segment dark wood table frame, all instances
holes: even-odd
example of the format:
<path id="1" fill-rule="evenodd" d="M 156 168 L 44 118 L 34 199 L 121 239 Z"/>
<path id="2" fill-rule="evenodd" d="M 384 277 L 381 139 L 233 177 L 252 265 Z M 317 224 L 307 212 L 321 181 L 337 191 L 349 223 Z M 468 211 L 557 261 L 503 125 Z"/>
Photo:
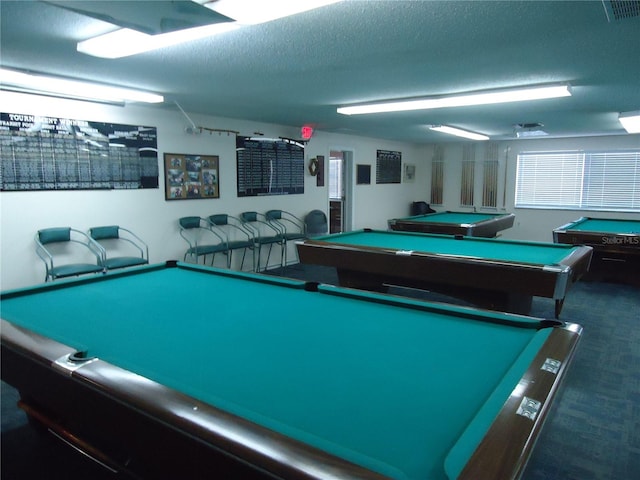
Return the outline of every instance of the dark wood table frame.
<path id="1" fill-rule="evenodd" d="M 455 297 L 485 308 L 523 314 L 530 314 L 533 295 L 555 299 L 555 316 L 559 317 L 568 289 L 588 270 L 591 258 L 592 247 L 579 246 L 558 265 L 548 265 L 502 262 L 494 260 L 416 251 L 406 252 L 394 249 L 347 245 L 310 239 L 297 244 L 299 258 L 302 263 L 336 267 L 341 286 L 384 292 L 391 285 L 414 288 L 436 292 Z"/>

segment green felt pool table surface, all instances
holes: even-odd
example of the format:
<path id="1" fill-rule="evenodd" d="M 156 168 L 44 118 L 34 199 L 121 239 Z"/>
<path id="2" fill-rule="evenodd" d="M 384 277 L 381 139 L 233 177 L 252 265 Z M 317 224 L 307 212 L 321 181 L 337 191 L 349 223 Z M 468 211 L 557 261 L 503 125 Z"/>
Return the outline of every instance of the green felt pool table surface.
<path id="1" fill-rule="evenodd" d="M 388 220 L 389 229 L 396 231 L 407 231 L 456 235 L 464 235 L 485 238 L 492 238 L 497 236 L 498 232 L 512 227 L 516 216 L 510 213 L 474 212 L 465 212 L 443 211 L 439 212 L 412 216 L 404 218 L 396 218 Z"/>
<path id="2" fill-rule="evenodd" d="M 617 282 L 640 286 L 640 235 L 640 220 L 581 217 L 574 221 L 559 227 L 553 230 L 553 238 L 555 243 L 574 245 L 586 245 L 592 247 L 594 251 L 588 278 L 598 281 Z"/>
<path id="3" fill-rule="evenodd" d="M 314 240 L 338 244 L 353 245 L 421 252 L 430 252 L 445 255 L 452 255 L 512 262 L 548 265 L 558 264 L 564 258 L 578 248 L 573 246 L 539 242 L 535 242 L 467 237 L 459 239 L 444 235 L 407 232 L 375 231 L 355 231 L 346 233 L 319 237 L 315 237 Z"/>
<path id="4" fill-rule="evenodd" d="M 553 328 L 541 328 L 539 319 L 501 314 L 454 307 L 424 308 L 422 303 L 321 285 L 318 292 L 306 290 L 304 282 L 243 274 L 233 274 L 180 264 L 175 269 L 154 266 L 78 281 L 14 291 L 2 294 L 2 320 L 25 328 L 239 416 L 391 478 L 434 479 L 456 478 Z"/>
<path id="5" fill-rule="evenodd" d="M 609 234 L 640 234 L 640 220 L 623 220 L 611 219 L 589 218 L 585 217 L 573 223 L 565 225 L 563 228 L 567 230 L 571 230 L 589 232 L 597 232 Z"/>
<path id="6" fill-rule="evenodd" d="M 502 216 L 502 214 L 479 213 L 475 212 L 440 212 L 428 214 L 413 216 L 405 218 L 405 220 L 414 220 L 420 222 L 446 223 L 459 224 L 473 224 L 493 219 Z"/>

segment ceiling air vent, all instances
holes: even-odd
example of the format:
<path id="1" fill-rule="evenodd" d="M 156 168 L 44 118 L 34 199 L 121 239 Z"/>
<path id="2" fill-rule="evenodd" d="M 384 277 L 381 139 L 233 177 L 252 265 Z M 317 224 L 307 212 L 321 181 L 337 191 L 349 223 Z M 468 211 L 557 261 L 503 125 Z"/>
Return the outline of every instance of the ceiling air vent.
<path id="1" fill-rule="evenodd" d="M 636 0 L 602 0 L 605 10 L 609 22 L 621 20 L 640 16 L 640 1 Z"/>
<path id="2" fill-rule="evenodd" d="M 526 138 L 546 136 L 549 134 L 546 131 L 542 130 L 543 124 L 538 122 L 533 123 L 519 123 L 514 125 L 514 131 L 516 138 Z"/>

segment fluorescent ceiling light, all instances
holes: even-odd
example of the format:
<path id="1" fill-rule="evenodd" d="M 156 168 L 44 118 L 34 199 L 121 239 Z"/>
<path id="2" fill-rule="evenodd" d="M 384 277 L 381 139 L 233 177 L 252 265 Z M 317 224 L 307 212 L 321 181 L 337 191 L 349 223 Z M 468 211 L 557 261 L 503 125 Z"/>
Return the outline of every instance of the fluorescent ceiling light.
<path id="1" fill-rule="evenodd" d="M 631 112 L 621 113 L 619 116 L 619 120 L 620 122 L 628 133 L 640 133 L 640 110 L 635 112 Z"/>
<path id="2" fill-rule="evenodd" d="M 81 99 L 115 103 L 135 102 L 160 103 L 164 101 L 163 96 L 140 91 L 79 81 L 28 73 L 0 68 L 0 88 L 8 90 L 16 90 L 68 98 Z"/>
<path id="3" fill-rule="evenodd" d="M 482 105 L 544 99 L 571 96 L 569 85 L 546 85 L 544 86 L 535 86 L 492 91 L 476 92 L 455 95 L 402 100 L 398 101 L 389 101 L 370 104 L 339 107 L 336 112 L 347 115 L 404 111 Z"/>
<path id="4" fill-rule="evenodd" d="M 150 35 L 131 29 L 121 29 L 83 41 L 77 43 L 77 51 L 85 54 L 108 59 L 120 58 L 174 45 L 211 36 L 239 28 L 238 24 L 230 23 L 219 23 L 156 35 Z"/>
<path id="5" fill-rule="evenodd" d="M 315 9 L 338 2 L 340 0 L 272 0 L 268 1 L 264 0 L 259 1 L 253 0 L 219 0 L 205 3 L 204 6 L 233 19 L 238 23 L 245 25 L 253 25 L 267 22 Z"/>
<path id="6" fill-rule="evenodd" d="M 77 43 L 77 51 L 86 54 L 98 57 L 112 59 L 125 57 L 208 37 L 240 28 L 243 25 L 252 25 L 266 22 L 314 9 L 339 1 L 340 0 L 275 0 L 270 1 L 240 0 L 218 0 L 214 2 L 206 2 L 199 0 L 206 7 L 230 18 L 236 22 L 218 23 L 161 34 L 151 35 L 138 31 L 126 28 L 121 29 L 82 41 Z"/>
<path id="7" fill-rule="evenodd" d="M 489 140 L 488 136 L 469 131 L 448 126 L 430 126 L 429 129 L 443 133 L 474 140 Z"/>

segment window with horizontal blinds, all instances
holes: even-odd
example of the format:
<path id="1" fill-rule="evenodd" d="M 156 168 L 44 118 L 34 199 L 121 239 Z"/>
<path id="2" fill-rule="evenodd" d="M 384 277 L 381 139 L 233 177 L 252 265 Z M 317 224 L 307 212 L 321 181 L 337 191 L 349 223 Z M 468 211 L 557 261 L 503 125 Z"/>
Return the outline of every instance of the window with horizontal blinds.
<path id="1" fill-rule="evenodd" d="M 443 201 L 444 172 L 444 162 L 440 160 L 432 162 L 431 190 L 430 201 L 431 205 L 442 205 Z"/>
<path id="2" fill-rule="evenodd" d="M 462 164 L 461 189 L 460 194 L 460 206 L 474 206 L 474 183 L 475 161 L 463 161 Z"/>
<path id="3" fill-rule="evenodd" d="M 443 201 L 444 175 L 444 151 L 443 146 L 437 145 L 434 150 L 434 155 L 432 161 L 431 189 L 430 200 L 430 204 L 435 205 L 442 205 Z"/>
<path id="4" fill-rule="evenodd" d="M 498 161 L 490 160 L 485 160 L 483 166 L 483 184 L 482 207 L 497 207 L 497 197 L 498 175 Z"/>
<path id="5" fill-rule="evenodd" d="M 517 166 L 515 207 L 521 207 L 618 211 L 640 211 L 640 151 L 588 152 L 574 152 L 525 152 L 518 155 Z"/>
<path id="6" fill-rule="evenodd" d="M 460 202 L 460 206 L 474 206 L 475 166 L 475 145 L 465 145 L 463 148 L 463 155 L 461 179 Z"/>
<path id="7" fill-rule="evenodd" d="M 600 209 L 604 207 L 619 210 L 623 209 L 640 210 L 640 152 L 615 152 L 611 153 L 591 153 L 585 163 L 585 185 L 583 201 L 586 208 Z"/>

